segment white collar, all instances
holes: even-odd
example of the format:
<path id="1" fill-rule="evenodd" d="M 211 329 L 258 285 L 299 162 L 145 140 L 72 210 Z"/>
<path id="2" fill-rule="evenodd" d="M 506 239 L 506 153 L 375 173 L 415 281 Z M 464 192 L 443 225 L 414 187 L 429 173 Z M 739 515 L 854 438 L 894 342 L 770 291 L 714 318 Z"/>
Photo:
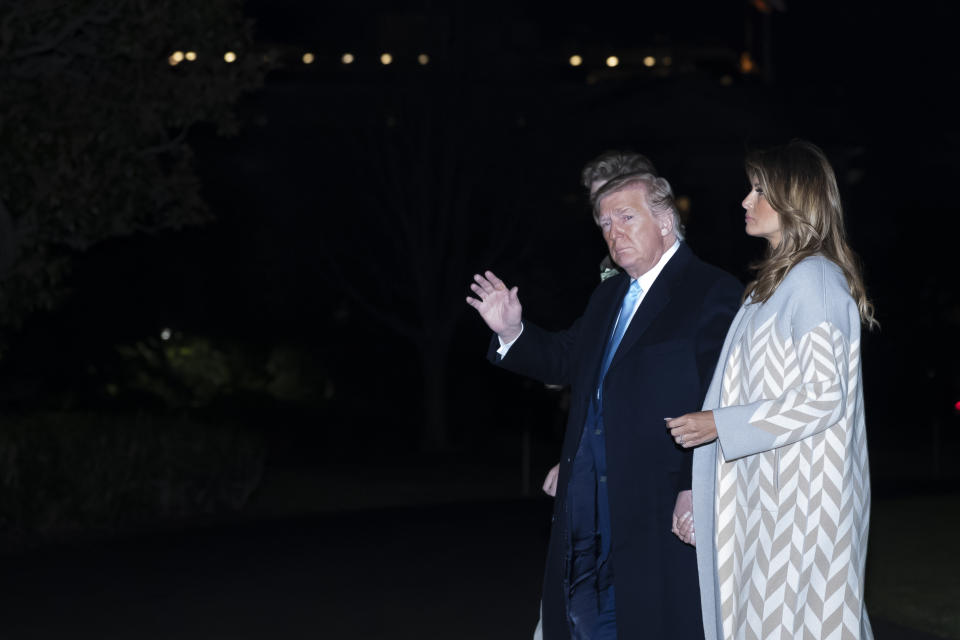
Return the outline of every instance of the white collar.
<path id="1" fill-rule="evenodd" d="M 649 291 L 662 270 L 677 251 L 680 245 L 680 241 L 676 240 L 674 244 L 662 255 L 656 265 L 636 279 L 644 292 Z"/>

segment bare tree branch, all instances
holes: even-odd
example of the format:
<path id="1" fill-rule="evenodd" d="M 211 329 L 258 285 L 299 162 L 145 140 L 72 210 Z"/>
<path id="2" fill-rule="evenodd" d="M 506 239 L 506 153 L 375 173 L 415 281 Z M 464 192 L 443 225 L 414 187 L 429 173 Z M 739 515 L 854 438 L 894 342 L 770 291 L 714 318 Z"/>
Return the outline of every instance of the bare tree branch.
<path id="1" fill-rule="evenodd" d="M 10 56 L 10 60 L 18 60 L 53 51 L 80 30 L 88 23 L 95 22 L 104 23 L 119 12 L 120 4 L 117 4 L 112 12 L 98 20 L 97 15 L 106 3 L 106 0 L 99 2 L 89 11 L 78 16 L 71 20 L 57 33 L 52 35 L 40 43 L 14 51 Z"/>
<path id="2" fill-rule="evenodd" d="M 157 155 L 179 148 L 184 144 L 190 128 L 189 125 L 181 128 L 180 132 L 176 136 L 161 144 L 145 148 L 137 152 L 140 155 Z"/>

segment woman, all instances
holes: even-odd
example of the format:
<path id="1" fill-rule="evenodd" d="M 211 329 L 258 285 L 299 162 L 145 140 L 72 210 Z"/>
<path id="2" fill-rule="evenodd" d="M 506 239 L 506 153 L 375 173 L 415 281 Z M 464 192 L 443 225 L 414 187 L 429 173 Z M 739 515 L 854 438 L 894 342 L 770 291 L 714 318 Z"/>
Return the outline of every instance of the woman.
<path id="1" fill-rule="evenodd" d="M 794 141 L 784 146 L 750 155 L 745 163 L 752 189 L 743 202 L 747 234 L 767 239 L 768 249 L 744 295 L 744 303 L 729 330 L 703 410 L 666 421 L 678 445 L 696 448 L 693 475 L 694 513 L 705 638 L 873 638 L 863 599 L 870 496 L 860 359 L 860 325 L 876 326 L 872 306 L 866 297 L 857 259 L 846 243 L 838 186 L 833 170 L 822 151 L 808 142 Z M 680 529 L 679 534 L 692 544 L 693 532 Z"/>

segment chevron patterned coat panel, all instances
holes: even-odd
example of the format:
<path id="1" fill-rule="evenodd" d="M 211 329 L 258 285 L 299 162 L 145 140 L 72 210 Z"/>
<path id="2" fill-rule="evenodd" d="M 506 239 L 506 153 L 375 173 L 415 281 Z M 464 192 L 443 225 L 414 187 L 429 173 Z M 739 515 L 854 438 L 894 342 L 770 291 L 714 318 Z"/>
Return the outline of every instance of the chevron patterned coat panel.
<path id="1" fill-rule="evenodd" d="M 871 639 L 872 633 L 863 600 L 864 574 L 869 518 L 870 490 L 861 377 L 859 315 L 840 268 L 822 257 L 808 258 L 792 269 L 773 296 L 763 304 L 745 304 L 732 325 L 704 408 L 714 410 L 719 442 L 697 450 L 694 471 L 695 514 L 706 637 L 730 639 Z"/>

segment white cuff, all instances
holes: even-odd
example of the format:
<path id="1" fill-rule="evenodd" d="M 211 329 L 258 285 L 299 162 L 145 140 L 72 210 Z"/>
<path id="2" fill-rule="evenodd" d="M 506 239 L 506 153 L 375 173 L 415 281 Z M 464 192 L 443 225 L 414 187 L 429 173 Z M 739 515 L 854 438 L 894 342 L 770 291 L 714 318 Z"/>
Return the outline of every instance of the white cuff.
<path id="1" fill-rule="evenodd" d="M 498 339 L 500 346 L 497 350 L 498 355 L 500 355 L 501 359 L 506 356 L 511 347 L 522 334 L 523 330 L 523 325 L 521 322 L 521 329 L 519 334 L 514 339 L 507 343 L 502 340 L 498 334 Z"/>

